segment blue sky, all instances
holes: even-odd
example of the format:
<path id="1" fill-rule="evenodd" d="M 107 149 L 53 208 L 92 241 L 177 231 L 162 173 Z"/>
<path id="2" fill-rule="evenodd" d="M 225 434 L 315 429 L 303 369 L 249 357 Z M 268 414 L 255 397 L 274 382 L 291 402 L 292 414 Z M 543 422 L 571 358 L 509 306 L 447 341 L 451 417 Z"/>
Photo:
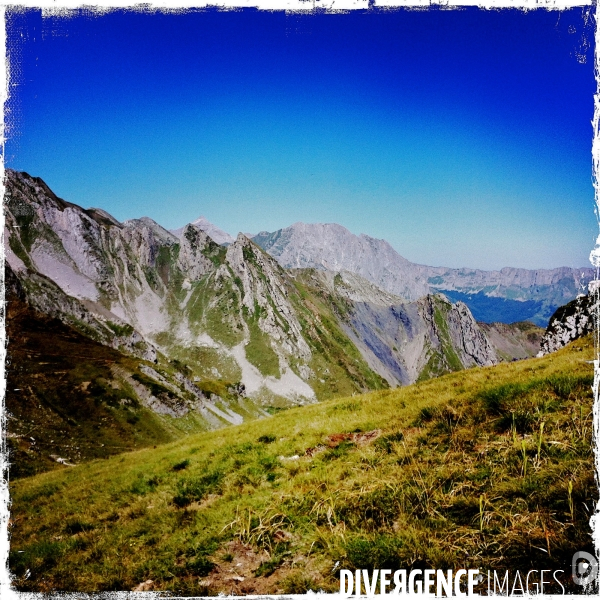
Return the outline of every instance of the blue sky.
<path id="1" fill-rule="evenodd" d="M 338 222 L 352 231 L 386 239 L 407 259 L 424 264 L 478 268 L 586 266 L 597 232 L 591 176 L 591 152 L 594 81 L 592 48 L 593 30 L 585 28 L 581 11 L 489 11 L 470 9 L 299 15 L 253 11 L 162 13 L 115 12 L 107 15 L 43 18 L 35 11 L 12 14 L 8 23 L 13 82 L 5 165 L 43 178 L 60 197 L 83 206 L 102 207 L 121 220 L 145 215 L 172 229 L 203 215 L 229 233 L 271 231 L 297 222 Z"/>

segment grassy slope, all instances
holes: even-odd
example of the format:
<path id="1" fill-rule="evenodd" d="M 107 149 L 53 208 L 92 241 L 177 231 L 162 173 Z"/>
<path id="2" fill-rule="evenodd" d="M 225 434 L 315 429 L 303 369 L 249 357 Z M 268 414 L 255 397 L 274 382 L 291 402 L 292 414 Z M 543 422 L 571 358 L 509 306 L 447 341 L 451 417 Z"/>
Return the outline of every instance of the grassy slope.
<path id="1" fill-rule="evenodd" d="M 387 382 L 370 368 L 363 358 L 359 351 L 339 325 L 338 319 L 344 320 L 350 308 L 343 299 L 332 294 L 325 290 L 314 285 L 310 277 L 311 270 L 296 270 L 293 282 L 294 288 L 288 296 L 297 313 L 305 338 L 313 354 L 310 366 L 317 377 L 310 382 L 320 400 L 330 399 L 389 387 Z"/>
<path id="2" fill-rule="evenodd" d="M 54 455 L 75 463 L 122 453 L 137 448 L 169 442 L 190 432 L 206 430 L 207 424 L 192 413 L 180 418 L 159 415 L 141 405 L 135 390 L 122 378 L 116 377 L 113 369 L 132 375 L 151 389 L 165 390 L 139 371 L 139 366 L 144 364 L 168 373 L 174 371 L 162 356 L 159 365 L 123 355 L 86 337 L 55 319 L 49 318 L 34 311 L 18 298 L 10 297 L 8 304 L 7 332 L 9 337 L 6 406 L 8 414 L 8 443 L 11 459 L 10 477 L 14 479 L 50 469 L 64 468 L 49 456 Z M 207 393 L 215 392 L 207 382 L 201 382 Z"/>
<path id="3" fill-rule="evenodd" d="M 53 454 L 75 462 L 116 454 L 136 448 L 173 440 L 172 431 L 161 419 L 140 405 L 133 390 L 120 386 L 114 390 L 111 365 L 132 373 L 136 371 L 140 360 L 126 357 L 116 351 L 86 338 L 57 320 L 44 317 L 28 308 L 24 303 L 14 300 L 9 303 L 7 330 L 10 342 L 6 402 L 11 460 L 11 477 L 21 477 L 59 466 L 48 455 Z"/>
<path id="4" fill-rule="evenodd" d="M 407 387 L 288 410 L 271 418 L 188 438 L 154 449 L 147 449 L 13 482 L 11 565 L 19 590 L 86 590 L 129 589 L 150 578 L 156 589 L 178 590 L 183 593 L 234 592 L 301 592 L 319 587 L 334 590 L 339 586 L 334 566 L 343 567 L 436 568 L 565 569 L 567 581 L 573 551 L 592 549 L 588 521 L 597 498 L 591 444 L 592 342 L 588 337 L 548 357 L 463 371 Z M 351 433 L 381 430 L 378 438 Z"/>

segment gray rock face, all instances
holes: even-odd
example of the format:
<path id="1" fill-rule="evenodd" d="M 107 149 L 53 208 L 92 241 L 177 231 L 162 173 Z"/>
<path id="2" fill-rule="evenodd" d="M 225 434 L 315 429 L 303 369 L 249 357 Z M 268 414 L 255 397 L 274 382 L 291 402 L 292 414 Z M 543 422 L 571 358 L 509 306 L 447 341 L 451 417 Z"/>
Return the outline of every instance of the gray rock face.
<path id="1" fill-rule="evenodd" d="M 488 339 L 476 323 L 466 305 L 459 303 L 454 305 L 441 295 L 429 295 L 412 302 L 407 302 L 378 288 L 358 275 L 344 271 L 336 275 L 326 271 L 314 271 L 311 281 L 337 296 L 347 299 L 346 314 L 340 317 L 345 332 L 359 349 L 370 367 L 393 386 L 411 384 L 419 379 L 438 375 L 455 370 L 477 366 L 488 366 L 498 363 L 498 358 Z"/>
<path id="2" fill-rule="evenodd" d="M 262 232 L 256 235 L 252 240 L 275 258 L 285 268 L 311 268 L 324 269 L 336 272 L 346 270 L 359 275 L 383 289 L 406 300 L 416 300 L 432 291 L 426 280 L 426 275 L 416 275 L 414 265 L 402 257 L 384 240 L 375 239 L 365 235 L 355 236 L 342 226 L 335 224 L 313 224 L 298 223 L 274 233 Z"/>
<path id="3" fill-rule="evenodd" d="M 475 269 L 454 269 L 442 267 L 432 267 L 412 263 L 401 256 L 384 240 L 375 239 L 363 234 L 356 236 L 340 225 L 295 223 L 291 226 L 272 233 L 262 232 L 253 237 L 253 241 L 262 247 L 286 268 L 303 268 L 308 267 L 336 271 L 347 270 L 357 274 L 387 291 L 409 301 L 440 291 L 454 291 L 471 294 L 482 293 L 486 296 L 520 301 L 533 300 L 544 304 L 540 314 L 546 314 L 543 309 L 546 305 L 558 306 L 574 298 L 593 277 L 593 268 L 573 269 L 565 267 L 554 269 L 527 270 L 507 267 L 499 271 L 487 271 Z"/>
<path id="4" fill-rule="evenodd" d="M 256 246 L 244 235 L 240 233 L 234 243 L 227 248 L 226 260 L 234 275 L 241 280 L 243 288 L 242 304 L 250 316 L 257 316 L 260 329 L 278 343 L 273 349 L 280 348 L 285 355 L 298 357 L 307 362 L 311 356 L 310 350 L 302 335 L 302 328 L 292 307 L 286 296 L 285 275 L 279 265 L 275 261 Z"/>
<path id="5" fill-rule="evenodd" d="M 539 356 L 545 355 L 560 349 L 576 339 L 594 331 L 596 316 L 600 307 L 597 294 L 590 293 L 579 297 L 558 309 L 552 317 L 542 340 Z"/>
<path id="6" fill-rule="evenodd" d="M 499 362 L 496 353 L 486 336 L 477 324 L 467 306 L 460 301 L 453 305 L 443 296 L 439 296 L 445 305 L 448 327 L 453 346 L 456 350 L 463 365 L 467 367 L 476 366 L 490 366 Z"/>
<path id="7" fill-rule="evenodd" d="M 19 289 L 30 306 L 39 312 L 58 319 L 99 342 L 130 355 L 153 362 L 157 361 L 157 351 L 154 345 L 143 338 L 136 330 L 95 302 L 85 301 L 68 295 L 50 279 L 36 272 L 29 272 L 25 278 L 21 271 L 19 279 L 8 262 L 5 267 L 6 280 L 12 282 L 15 290 Z"/>
<path id="8" fill-rule="evenodd" d="M 213 270 L 213 263 L 207 255 L 212 250 L 211 245 L 215 246 L 215 242 L 209 237 L 205 231 L 200 229 L 194 225 L 190 224 L 184 227 L 180 239 L 180 247 L 177 259 L 177 263 L 180 269 L 191 282 L 199 279 Z"/>

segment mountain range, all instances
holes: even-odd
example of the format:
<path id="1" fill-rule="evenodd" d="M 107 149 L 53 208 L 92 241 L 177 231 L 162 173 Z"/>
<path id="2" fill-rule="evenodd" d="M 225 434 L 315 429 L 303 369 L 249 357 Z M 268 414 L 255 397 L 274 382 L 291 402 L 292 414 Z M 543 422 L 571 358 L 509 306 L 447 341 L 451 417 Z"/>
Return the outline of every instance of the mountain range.
<path id="1" fill-rule="evenodd" d="M 48 372 L 25 383 L 17 381 L 21 367 L 8 367 L 7 407 L 14 418 L 11 427 L 22 453 L 34 452 L 24 436 L 34 420 L 26 407 L 46 406 L 62 435 L 75 435 L 69 416 L 59 407 L 67 386 L 85 398 L 99 396 L 123 431 L 143 414 L 153 414 L 153 429 L 141 440 L 136 432 L 122 435 L 135 445 L 197 429 L 211 429 L 276 412 L 290 406 L 421 381 L 451 371 L 535 355 L 542 330 L 532 325 L 479 326 L 465 301 L 452 301 L 451 291 L 518 303 L 539 302 L 547 309 L 560 298 L 573 299 L 582 273 L 569 268 L 546 271 L 505 270 L 496 272 L 442 269 L 417 265 L 403 259 L 385 241 L 352 234 L 338 225 L 296 225 L 272 234 L 260 233 L 252 239 L 240 233 L 235 240 L 202 218 L 172 232 L 146 217 L 120 222 L 102 209 L 85 209 L 57 197 L 41 179 L 7 169 L 5 177 L 7 295 L 14 319 L 9 319 L 9 352 L 36 364 L 50 364 L 43 355 L 52 351 L 52 332 L 70 341 L 61 347 L 88 347 L 91 358 L 80 355 L 81 368 L 53 382 L 53 397 L 48 396 Z M 110 359 L 99 346 L 111 348 Z M 24 330 L 36 323 L 35 334 Z M 67 349 L 60 360 L 70 361 Z"/>
<path id="2" fill-rule="evenodd" d="M 595 276 L 592 268 L 575 269 L 566 267 L 532 270 L 506 267 L 499 271 L 485 271 L 480 269 L 433 267 L 412 263 L 398 254 L 388 242 L 365 235 L 356 236 L 340 225 L 295 223 L 289 227 L 270 233 L 264 231 L 253 237 L 253 241 L 274 257 L 285 268 L 316 268 L 336 271 L 347 270 L 360 275 L 385 290 L 406 300 L 415 300 L 425 295 L 443 292 L 451 301 L 464 301 L 478 321 L 509 323 L 528 320 L 542 327 L 546 326 L 550 317 L 556 309 L 587 290 L 587 285 Z"/>

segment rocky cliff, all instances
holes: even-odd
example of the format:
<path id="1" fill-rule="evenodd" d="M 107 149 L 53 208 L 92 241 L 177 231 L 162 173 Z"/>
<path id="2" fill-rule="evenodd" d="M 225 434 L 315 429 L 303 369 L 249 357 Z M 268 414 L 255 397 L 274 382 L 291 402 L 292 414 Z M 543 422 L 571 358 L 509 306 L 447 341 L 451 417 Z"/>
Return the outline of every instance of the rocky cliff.
<path id="1" fill-rule="evenodd" d="M 296 277 L 316 295 L 337 299 L 336 313 L 344 331 L 360 351 L 370 367 L 391 385 L 403 385 L 449 372 L 473 366 L 488 366 L 499 362 L 495 352 L 464 303 L 451 304 L 443 295 L 427 295 L 414 302 L 404 302 L 401 298 L 385 292 L 358 275 L 345 271 L 335 274 L 331 271 L 297 270 Z"/>
<path id="2" fill-rule="evenodd" d="M 540 356 L 553 352 L 565 346 L 576 339 L 594 331 L 596 318 L 599 307 L 597 294 L 590 293 L 581 296 L 561 307 L 553 314 L 542 340 L 541 345 Z"/>

